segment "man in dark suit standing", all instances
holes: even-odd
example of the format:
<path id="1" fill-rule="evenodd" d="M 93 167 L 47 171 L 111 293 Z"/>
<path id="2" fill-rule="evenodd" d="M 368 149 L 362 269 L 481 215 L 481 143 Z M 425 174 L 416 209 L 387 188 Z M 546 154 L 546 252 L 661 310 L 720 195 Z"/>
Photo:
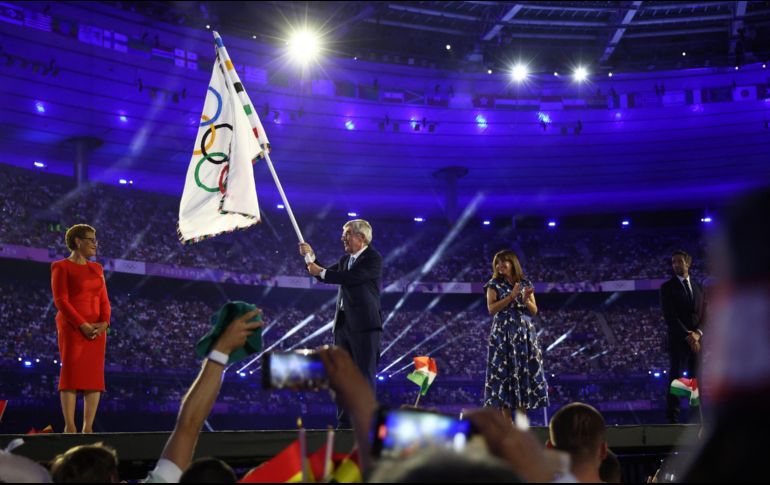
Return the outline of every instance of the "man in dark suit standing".
<path id="1" fill-rule="evenodd" d="M 705 300 L 702 286 L 690 278 L 689 269 L 692 263 L 692 257 L 684 251 L 678 250 L 672 254 L 672 267 L 675 275 L 661 286 L 660 293 L 661 303 L 668 332 L 668 348 L 670 355 L 670 365 L 669 378 L 673 380 L 684 376 L 685 371 L 690 378 L 697 376 L 697 356 L 701 348 L 701 338 L 703 334 L 700 328 L 703 323 L 705 311 Z M 670 423 L 679 423 L 680 401 L 678 396 L 671 395 L 667 390 L 667 417 Z"/>
<path id="2" fill-rule="evenodd" d="M 309 273 L 320 281 L 331 284 L 339 285 L 334 324 L 334 344 L 349 352 L 353 360 L 374 389 L 380 350 L 380 338 L 382 330 L 382 321 L 380 295 L 382 272 L 382 258 L 379 252 L 370 245 L 372 240 L 372 227 L 367 221 L 360 219 L 348 221 L 344 226 L 341 239 L 346 253 L 337 263 L 326 267 L 317 263 L 312 247 L 306 243 L 300 244 L 300 255 L 310 254 L 313 261 L 307 265 Z M 339 415 L 341 424 L 348 424 L 347 416 Z"/>

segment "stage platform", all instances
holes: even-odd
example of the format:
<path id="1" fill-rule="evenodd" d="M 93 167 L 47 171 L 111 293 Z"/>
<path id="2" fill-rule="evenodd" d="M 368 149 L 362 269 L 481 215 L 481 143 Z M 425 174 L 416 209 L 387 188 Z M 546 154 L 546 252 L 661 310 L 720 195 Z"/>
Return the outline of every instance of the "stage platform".
<path id="1" fill-rule="evenodd" d="M 0 435 L 0 448 L 4 448 L 14 438 L 23 438 L 26 443 L 14 452 L 45 464 L 58 454 L 76 445 L 102 442 L 116 449 L 121 462 L 121 479 L 136 479 L 144 477 L 157 460 L 168 437 L 168 432 L 139 432 L 135 433 L 97 433 L 90 435 L 74 434 Z M 698 427 L 693 425 L 637 425 L 633 426 L 608 426 L 608 440 L 610 447 L 620 458 L 624 468 L 624 475 L 629 478 L 642 475 L 675 447 L 681 447 L 681 443 L 695 439 Z M 276 430 L 258 431 L 226 431 L 201 433 L 196 452 L 196 457 L 215 456 L 224 460 L 237 469 L 246 469 L 257 465 L 274 456 L 297 437 L 296 431 Z M 354 440 L 352 430 L 337 430 L 335 437 L 335 450 L 342 453 L 350 452 Z M 326 439 L 326 430 L 307 430 L 308 450 L 312 452 L 322 446 Z M 548 439 L 548 429 L 544 427 L 532 427 L 542 442 Z M 686 448 L 679 450 L 686 452 Z"/>

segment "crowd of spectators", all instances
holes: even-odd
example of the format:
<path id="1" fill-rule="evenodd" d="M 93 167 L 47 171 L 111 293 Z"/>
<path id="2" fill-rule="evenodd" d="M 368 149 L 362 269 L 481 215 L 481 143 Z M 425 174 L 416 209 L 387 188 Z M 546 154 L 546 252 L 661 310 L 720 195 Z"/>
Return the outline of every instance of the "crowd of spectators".
<path id="1" fill-rule="evenodd" d="M 6 188 L 0 198 L 0 243 L 47 249 L 56 254 L 64 253 L 63 234 L 71 224 L 86 222 L 99 231 L 99 256 L 168 264 L 184 267 L 218 269 L 250 274 L 302 276 L 307 274 L 301 260 L 286 248 L 296 246 L 296 237 L 285 214 L 263 211 L 261 226 L 186 246 L 181 245 L 177 237 L 176 225 L 179 200 L 174 197 L 139 191 L 128 187 L 116 187 L 96 184 L 74 189 L 71 178 L 31 172 L 4 166 L 0 168 L 0 182 Z M 373 220 L 374 242 L 384 257 L 384 281 L 386 285 L 399 280 L 486 282 L 491 272 L 491 257 L 502 248 L 514 249 L 519 255 L 528 278 L 536 282 L 596 282 L 609 280 L 666 278 L 670 273 L 669 257 L 673 249 L 684 249 L 695 256 L 694 275 L 701 278 L 703 271 L 699 264 L 704 250 L 696 228 L 658 230 L 646 229 L 514 229 L 511 224 L 482 226 L 474 218 L 444 246 L 434 264 L 426 265 L 451 232 L 445 222 L 431 221 L 416 223 L 410 220 Z M 340 254 L 339 232 L 344 219 L 311 217 L 302 218 L 304 239 L 311 241 L 321 261 L 334 261 Z"/>
<path id="2" fill-rule="evenodd" d="M 543 307 L 535 320 L 549 383 L 549 393 L 553 406 L 576 400 L 595 403 L 648 399 L 662 405 L 663 393 L 648 372 L 665 370 L 667 356 L 661 344 L 665 331 L 658 307 L 618 305 L 589 310 L 566 308 L 555 310 Z M 193 352 L 194 343 L 210 328 L 209 317 L 221 305 L 212 299 L 147 298 L 116 289 L 111 292 L 112 324 L 108 338 L 106 364 L 108 387 L 102 407 L 109 412 L 172 413 L 200 360 Z M 479 405 L 484 381 L 490 317 L 481 303 L 460 311 L 437 307 L 423 310 L 383 309 L 388 317 L 382 338 L 380 401 L 394 406 L 414 401 L 417 389 L 405 377 L 412 369 L 412 356 L 429 355 L 437 360 L 440 376 L 423 404 L 454 411 Z M 21 368 L 35 378 L 7 379 L 0 387 L 3 396 L 28 406 L 56 406 L 57 349 L 53 307 L 49 287 L 40 283 L 15 281 L 0 296 L 0 314 L 4 315 L 0 345 L 0 369 L 9 376 Z M 256 361 L 239 373 L 231 372 L 216 411 L 247 414 L 252 410 L 276 415 L 294 411 L 333 415 L 334 408 L 326 395 L 307 395 L 299 400 L 290 394 L 262 392 L 260 362 Z M 275 349 L 313 347 L 331 342 L 331 330 L 317 332 L 333 319 L 333 307 L 328 305 L 319 309 L 304 309 L 275 301 L 264 309 L 264 342 L 267 347 L 279 341 Z"/>

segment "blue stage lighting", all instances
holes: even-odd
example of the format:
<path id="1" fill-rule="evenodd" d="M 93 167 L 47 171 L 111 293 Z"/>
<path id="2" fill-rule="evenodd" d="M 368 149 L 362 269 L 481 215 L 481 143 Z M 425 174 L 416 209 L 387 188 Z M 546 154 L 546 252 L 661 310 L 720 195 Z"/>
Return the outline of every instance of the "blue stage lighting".
<path id="1" fill-rule="evenodd" d="M 541 123 L 550 124 L 552 121 L 549 115 L 545 113 L 541 112 L 538 112 L 538 119 Z"/>
<path id="2" fill-rule="evenodd" d="M 661 373 L 660 372 L 656 372 L 652 375 L 656 378 L 660 378 L 661 377 Z"/>
<path id="3" fill-rule="evenodd" d="M 46 112 L 46 108 L 43 102 L 37 101 L 35 104 L 36 111 L 41 114 Z"/>
<path id="4" fill-rule="evenodd" d="M 488 226 L 491 224 L 491 221 L 487 220 L 484 220 L 483 223 L 483 225 Z"/>
<path id="5" fill-rule="evenodd" d="M 424 222 L 425 219 L 422 217 L 415 217 L 414 220 L 416 222 Z"/>
<path id="6" fill-rule="evenodd" d="M 123 178 L 122 178 L 120 179 L 119 180 L 119 184 L 124 185 L 128 184 L 128 180 Z"/>
<path id="7" fill-rule="evenodd" d="M 46 166 L 46 164 L 42 162 L 38 161 L 34 161 L 36 162 L 33 162 L 33 165 L 38 168 L 45 168 Z"/>
<path id="8" fill-rule="evenodd" d="M 630 225 L 630 221 L 626 219 L 625 219 L 621 221 L 621 226 L 624 227 L 629 227 Z"/>
<path id="9" fill-rule="evenodd" d="M 345 128 L 348 130 L 353 130 L 355 129 L 355 125 L 353 121 L 349 120 L 348 119 L 345 123 Z"/>
<path id="10" fill-rule="evenodd" d="M 557 222 L 554 220 L 549 220 L 547 224 L 548 227 L 551 228 L 555 228 L 557 226 Z"/>
<path id="11" fill-rule="evenodd" d="M 378 376 L 377 375 L 377 379 L 380 381 L 384 381 L 385 380 L 384 376 L 380 376 L 382 375 Z"/>
<path id="12" fill-rule="evenodd" d="M 119 119 L 121 122 L 126 123 L 128 121 L 126 115 L 124 114 L 120 114 Z"/>
<path id="13" fill-rule="evenodd" d="M 23 364 L 25 368 L 26 366 L 27 368 L 32 367 L 32 362 L 28 360 L 25 360 Z"/>
<path id="14" fill-rule="evenodd" d="M 712 223 L 713 221 L 712 217 L 708 216 L 704 216 L 706 217 L 701 218 L 701 222 L 706 223 Z"/>
<path id="15" fill-rule="evenodd" d="M 346 214 L 350 217 L 356 217 L 359 215 L 355 212 L 349 212 Z"/>
<path id="16" fill-rule="evenodd" d="M 275 206 L 279 209 L 285 209 L 285 208 L 284 204 L 278 204 Z"/>
<path id="17" fill-rule="evenodd" d="M 487 119 L 482 115 L 480 114 L 475 117 L 475 121 L 476 121 L 478 127 L 482 129 L 486 129 L 488 126 Z"/>

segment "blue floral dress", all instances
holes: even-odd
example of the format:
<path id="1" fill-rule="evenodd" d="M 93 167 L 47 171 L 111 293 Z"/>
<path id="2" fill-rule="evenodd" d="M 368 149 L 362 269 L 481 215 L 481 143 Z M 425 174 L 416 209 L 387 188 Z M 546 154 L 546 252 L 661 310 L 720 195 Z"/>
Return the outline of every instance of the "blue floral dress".
<path id="1" fill-rule="evenodd" d="M 497 313 L 494 317 L 489 339 L 484 397 L 484 406 L 513 409 L 520 408 L 531 409 L 547 407 L 549 403 L 540 347 L 537 342 L 536 331 L 531 318 L 525 314 L 526 308 L 519 296 L 512 304 Z M 507 297 L 514 287 L 502 278 L 488 281 L 483 289 L 492 288 L 496 290 L 498 300 Z"/>

